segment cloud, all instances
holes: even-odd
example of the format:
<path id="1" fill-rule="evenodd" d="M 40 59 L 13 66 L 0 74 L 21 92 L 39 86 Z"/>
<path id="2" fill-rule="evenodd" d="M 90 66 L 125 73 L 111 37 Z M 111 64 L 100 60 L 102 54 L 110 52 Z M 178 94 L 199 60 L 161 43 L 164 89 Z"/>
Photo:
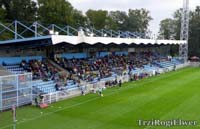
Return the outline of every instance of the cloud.
<path id="1" fill-rule="evenodd" d="M 150 22 L 150 26 L 149 28 L 154 32 L 152 33 L 157 33 L 159 29 L 159 25 L 160 21 L 166 18 L 171 17 L 172 17 L 174 11 L 182 7 L 183 3 L 182 0 L 68 0 L 74 7 L 84 12 L 85 12 L 89 9 L 102 9 L 110 11 L 111 10 L 119 10 L 126 11 L 130 8 L 134 9 L 139 8 L 145 8 L 149 10 L 154 20 Z M 196 5 L 197 6 L 200 5 L 200 0 L 190 0 L 190 6 L 191 10 L 194 10 Z"/>

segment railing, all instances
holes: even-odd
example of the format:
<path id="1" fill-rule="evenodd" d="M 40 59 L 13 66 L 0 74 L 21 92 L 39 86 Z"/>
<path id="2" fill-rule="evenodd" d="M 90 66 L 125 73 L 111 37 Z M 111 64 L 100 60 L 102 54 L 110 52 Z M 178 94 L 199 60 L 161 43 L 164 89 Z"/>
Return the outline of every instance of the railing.
<path id="1" fill-rule="evenodd" d="M 96 93 L 96 90 L 97 92 L 99 88 L 100 88 L 104 89 L 106 86 L 106 82 L 104 81 L 99 81 L 95 83 L 85 83 L 85 82 L 81 84 L 80 85 L 79 89 L 71 91 L 65 90 L 55 92 L 47 94 L 44 94 L 43 96 L 42 103 L 46 103 L 49 104 L 65 99 L 70 98 L 76 96 L 78 96 L 82 94 L 83 91 L 85 95 L 86 94 L 91 92 Z M 127 75 L 123 75 L 125 76 L 118 76 L 115 78 L 114 78 L 106 81 L 115 81 L 113 80 L 117 79 L 118 83 L 120 79 L 122 82 L 122 83 L 130 81 L 129 80 L 129 76 Z M 33 98 L 33 104 L 35 104 L 34 99 L 35 98 L 37 97 L 36 93 L 32 98 Z"/>
<path id="2" fill-rule="evenodd" d="M 93 37 L 107 37 L 126 38 L 150 38 L 149 34 L 136 32 L 122 31 L 107 30 L 105 29 L 97 30 L 94 28 L 88 28 L 80 27 L 77 29 L 67 25 L 68 26 L 61 27 L 57 25 L 53 24 L 52 24 L 48 26 L 43 25 L 40 23 L 36 21 L 37 22 L 29 23 L 25 24 L 19 21 L 14 21 L 10 24 L 4 24 L 0 22 L 0 37 L 5 34 L 3 33 L 5 32 L 9 32 L 13 35 L 14 39 L 5 39 L 8 40 L 13 40 L 30 38 L 46 36 L 53 35 L 59 35 L 59 34 L 63 35 L 74 36 L 78 36 L 80 31 L 83 35 Z M 1 39 L 0 38 L 0 43 L 1 43 Z"/>

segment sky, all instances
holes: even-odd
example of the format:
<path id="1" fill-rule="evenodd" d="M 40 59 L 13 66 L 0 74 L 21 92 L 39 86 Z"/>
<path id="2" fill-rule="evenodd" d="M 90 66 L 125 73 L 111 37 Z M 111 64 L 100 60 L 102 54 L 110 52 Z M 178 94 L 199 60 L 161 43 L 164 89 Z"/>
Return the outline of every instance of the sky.
<path id="1" fill-rule="evenodd" d="M 161 20 L 172 17 L 173 13 L 174 12 L 178 9 L 182 7 L 183 3 L 182 0 L 68 0 L 76 9 L 80 10 L 84 13 L 89 9 L 96 9 L 94 10 L 102 9 L 110 11 L 120 10 L 122 11 L 126 11 L 130 8 L 132 9 L 136 9 L 145 8 L 150 11 L 150 15 L 151 15 L 153 19 L 150 23 L 149 29 L 154 33 L 152 34 L 157 34 L 159 30 L 159 24 Z M 194 11 L 195 7 L 199 5 L 200 7 L 200 0 L 190 0 L 190 9 Z"/>

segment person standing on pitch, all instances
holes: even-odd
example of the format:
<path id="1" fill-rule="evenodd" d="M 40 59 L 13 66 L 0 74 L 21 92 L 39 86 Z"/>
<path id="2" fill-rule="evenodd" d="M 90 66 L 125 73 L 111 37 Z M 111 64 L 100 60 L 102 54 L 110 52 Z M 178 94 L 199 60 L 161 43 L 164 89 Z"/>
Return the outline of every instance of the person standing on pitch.
<path id="1" fill-rule="evenodd" d="M 120 79 L 119 82 L 119 87 L 121 87 L 122 83 Z"/>
<path id="2" fill-rule="evenodd" d="M 102 88 L 100 88 L 99 87 L 98 92 L 101 97 L 103 97 L 102 90 Z"/>
<path id="3" fill-rule="evenodd" d="M 173 71 L 176 71 L 176 64 L 174 64 Z"/>
<path id="4" fill-rule="evenodd" d="M 35 99 L 35 103 L 36 107 L 39 107 L 38 98 L 39 97 L 35 97 L 34 101 Z"/>
<path id="5" fill-rule="evenodd" d="M 82 85 L 81 90 L 82 95 L 85 95 L 85 86 L 84 88 Z"/>

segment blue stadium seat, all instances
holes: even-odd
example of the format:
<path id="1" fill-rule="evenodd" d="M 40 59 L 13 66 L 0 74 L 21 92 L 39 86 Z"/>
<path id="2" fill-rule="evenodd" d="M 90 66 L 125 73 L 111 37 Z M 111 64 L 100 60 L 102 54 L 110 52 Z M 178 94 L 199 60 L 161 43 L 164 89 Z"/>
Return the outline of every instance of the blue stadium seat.
<path id="1" fill-rule="evenodd" d="M 37 80 L 32 82 L 33 86 L 34 87 L 38 89 L 42 92 L 45 93 L 49 93 L 56 92 L 55 85 L 57 84 L 53 81 L 47 81 Z"/>

